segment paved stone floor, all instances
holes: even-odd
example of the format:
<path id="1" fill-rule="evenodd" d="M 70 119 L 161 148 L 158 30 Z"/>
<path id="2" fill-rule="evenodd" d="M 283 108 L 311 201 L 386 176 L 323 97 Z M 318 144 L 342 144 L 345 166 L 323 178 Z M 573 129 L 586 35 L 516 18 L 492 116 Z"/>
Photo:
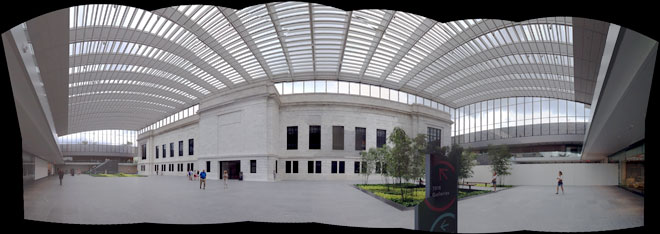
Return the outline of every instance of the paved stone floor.
<path id="1" fill-rule="evenodd" d="M 350 186 L 361 182 L 292 181 L 266 182 L 229 181 L 229 189 L 224 190 L 221 180 L 208 180 L 206 190 L 199 190 L 199 181 L 189 181 L 187 177 L 161 176 L 130 178 L 108 178 L 77 175 L 73 177 L 66 175 L 61 188 L 56 177 L 46 178 L 24 189 L 24 207 L 26 219 L 51 222 L 85 224 L 114 224 L 148 222 L 153 223 L 192 224 L 239 222 L 244 221 L 277 222 L 314 222 L 346 226 L 365 227 L 414 228 L 414 211 L 401 211 Z"/>
<path id="2" fill-rule="evenodd" d="M 193 224 L 239 222 L 244 221 L 273 222 L 314 222 L 346 226 L 367 227 L 414 228 L 414 210 L 400 211 L 350 186 L 361 181 L 330 182 L 326 181 L 294 181 L 266 182 L 230 181 L 228 190 L 223 190 L 221 181 L 209 179 L 206 190 L 200 190 L 198 181 L 188 181 L 186 177 L 162 176 L 135 178 L 106 178 L 83 175 L 70 176 L 66 175 L 60 188 L 57 177 L 46 178 L 24 188 L 25 219 L 63 223 L 89 224 L 156 223 Z M 542 186 L 519 186 L 514 188 L 458 201 L 459 232 L 500 232 L 520 230 L 553 231 L 598 231 L 643 226 L 643 197 L 615 187 L 588 187 L 566 186 L 566 195 L 554 195 L 554 187 Z"/>
<path id="3" fill-rule="evenodd" d="M 478 232 L 504 232 L 522 230 L 564 232 L 578 232 L 612 230 L 644 226 L 644 201 L 643 197 L 613 186 L 564 186 L 565 194 L 555 195 L 556 188 L 552 186 L 518 186 L 513 188 L 482 196 L 467 199 L 459 201 L 458 207 L 459 232 L 473 233 Z"/>

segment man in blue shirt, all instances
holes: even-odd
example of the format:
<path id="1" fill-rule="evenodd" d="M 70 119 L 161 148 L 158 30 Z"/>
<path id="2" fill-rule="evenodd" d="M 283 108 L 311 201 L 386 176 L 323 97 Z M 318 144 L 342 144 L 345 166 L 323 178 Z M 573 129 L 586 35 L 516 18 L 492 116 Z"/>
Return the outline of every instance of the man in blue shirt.
<path id="1" fill-rule="evenodd" d="M 206 183 L 205 184 L 206 177 L 206 173 L 204 169 L 200 174 L 200 189 L 202 189 L 202 183 L 204 184 L 203 188 L 205 191 L 205 187 Z"/>

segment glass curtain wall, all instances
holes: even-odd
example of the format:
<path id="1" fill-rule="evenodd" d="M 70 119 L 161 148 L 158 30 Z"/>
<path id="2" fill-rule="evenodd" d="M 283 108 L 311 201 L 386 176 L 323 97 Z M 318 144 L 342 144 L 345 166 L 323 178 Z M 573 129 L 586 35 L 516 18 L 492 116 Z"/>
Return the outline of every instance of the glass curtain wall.
<path id="1" fill-rule="evenodd" d="M 309 93 L 325 93 L 344 94 L 364 96 L 388 100 L 408 104 L 419 104 L 442 111 L 450 113 L 453 112 L 453 108 L 428 99 L 400 91 L 393 90 L 388 88 L 360 83 L 328 80 L 317 80 L 315 81 L 305 81 L 283 82 L 274 84 L 279 94 L 283 95 Z"/>
<path id="2" fill-rule="evenodd" d="M 451 135 L 453 143 L 465 143 L 520 137 L 550 135 L 585 134 L 586 125 L 589 120 L 590 106 L 582 103 L 543 97 L 512 97 L 491 100 L 475 103 L 458 108 L 451 112 L 451 117 L 453 122 Z"/>
<path id="3" fill-rule="evenodd" d="M 99 130 L 95 131 L 90 131 L 71 134 L 58 137 L 58 142 L 63 152 L 108 152 L 134 154 L 136 152 L 137 144 L 137 131 L 131 130 Z"/>

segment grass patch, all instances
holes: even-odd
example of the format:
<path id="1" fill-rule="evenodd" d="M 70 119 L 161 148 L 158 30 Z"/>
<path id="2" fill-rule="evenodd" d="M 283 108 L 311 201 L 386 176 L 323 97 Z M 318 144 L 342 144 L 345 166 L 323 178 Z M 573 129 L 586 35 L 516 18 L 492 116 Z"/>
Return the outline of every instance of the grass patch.
<path id="1" fill-rule="evenodd" d="M 486 184 L 488 185 L 481 184 L 477 184 L 472 186 L 485 187 L 492 187 L 492 184 Z M 511 185 L 497 185 L 497 187 L 504 187 L 509 188 L 514 186 Z"/>
<path id="2" fill-rule="evenodd" d="M 122 173 L 119 173 L 115 174 L 90 174 L 91 176 L 96 177 L 146 177 L 145 175 L 129 174 Z"/>
<path id="3" fill-rule="evenodd" d="M 425 187 L 418 187 L 414 184 L 404 184 L 400 186 L 396 184 L 389 185 L 389 191 L 385 184 L 370 184 L 366 185 L 358 184 L 356 186 L 364 190 L 366 190 L 378 196 L 389 200 L 397 203 L 406 207 L 411 207 L 415 206 L 421 202 L 425 199 Z M 492 191 L 490 191 L 459 189 L 458 198 L 460 199 L 466 197 L 488 193 Z M 401 187 L 404 187 L 404 191 L 406 194 L 406 199 L 404 200 L 401 199 Z M 415 193 L 410 193 L 412 189 Z"/>
<path id="4" fill-rule="evenodd" d="M 469 191 L 471 190 L 465 190 L 459 189 L 459 191 L 458 198 L 460 199 L 466 197 L 483 194 L 491 192 L 492 191 L 479 190 L 475 190 Z"/>
<path id="5" fill-rule="evenodd" d="M 406 183 L 401 185 L 395 184 L 390 184 L 388 191 L 388 186 L 384 184 L 379 184 L 357 185 L 356 186 L 364 190 L 366 190 L 378 196 L 389 200 L 397 203 L 406 207 L 411 207 L 415 206 L 424 200 L 425 196 L 425 187 L 416 187 L 415 184 Z M 403 191 L 405 194 L 405 200 L 401 200 L 401 187 L 404 187 Z"/>

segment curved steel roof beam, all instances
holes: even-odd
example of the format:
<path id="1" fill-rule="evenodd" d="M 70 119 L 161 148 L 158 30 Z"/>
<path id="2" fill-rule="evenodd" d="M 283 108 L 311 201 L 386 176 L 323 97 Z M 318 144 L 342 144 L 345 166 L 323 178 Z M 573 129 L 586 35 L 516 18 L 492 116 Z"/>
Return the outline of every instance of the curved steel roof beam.
<path id="1" fill-rule="evenodd" d="M 103 77 L 107 77 L 113 79 L 125 79 L 130 77 L 132 81 L 143 82 L 153 82 L 157 81 L 162 85 L 178 89 L 200 98 L 204 96 L 200 92 L 188 86 L 172 80 L 168 79 L 164 79 L 160 76 L 153 75 L 141 73 L 137 73 L 125 71 L 97 71 L 95 72 L 87 72 L 78 74 L 78 82 L 82 82 L 97 81 Z M 105 73 L 100 76 L 94 73 Z"/>

